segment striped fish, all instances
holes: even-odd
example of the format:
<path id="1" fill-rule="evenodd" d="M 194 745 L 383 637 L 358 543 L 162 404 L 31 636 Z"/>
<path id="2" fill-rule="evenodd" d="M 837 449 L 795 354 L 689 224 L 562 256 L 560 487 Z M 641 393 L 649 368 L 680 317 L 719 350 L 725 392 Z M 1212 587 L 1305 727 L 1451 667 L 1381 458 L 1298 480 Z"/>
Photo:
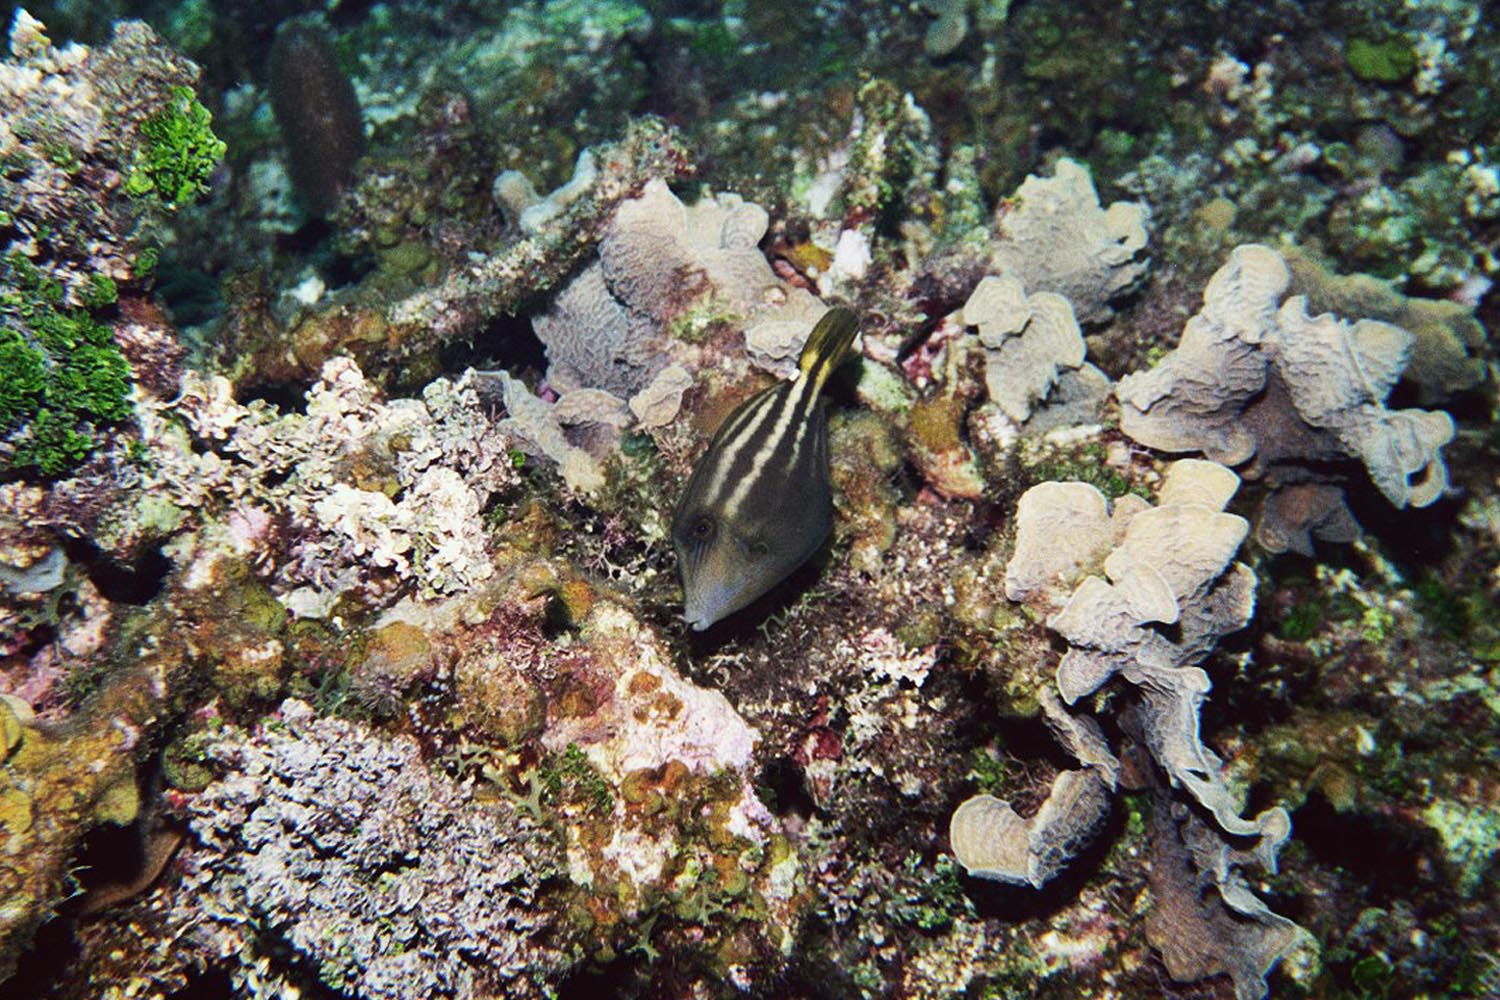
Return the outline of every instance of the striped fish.
<path id="1" fill-rule="evenodd" d="M 826 424 L 819 397 L 826 380 L 846 355 L 858 331 L 857 318 L 847 309 L 833 308 L 818 321 L 800 356 L 798 376 L 747 399 L 725 420 L 689 480 L 674 513 L 672 532 L 685 592 L 685 620 L 697 632 L 756 600 L 808 559 L 826 539 L 833 525 Z"/>

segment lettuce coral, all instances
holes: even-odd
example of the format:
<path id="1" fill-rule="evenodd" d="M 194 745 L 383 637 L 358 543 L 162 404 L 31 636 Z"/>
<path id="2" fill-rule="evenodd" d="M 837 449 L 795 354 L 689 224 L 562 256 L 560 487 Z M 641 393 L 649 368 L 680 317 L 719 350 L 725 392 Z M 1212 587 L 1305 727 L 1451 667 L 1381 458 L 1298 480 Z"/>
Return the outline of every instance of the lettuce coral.
<path id="1" fill-rule="evenodd" d="M 991 248 L 992 268 L 1012 270 L 1030 292 L 1055 292 L 1067 298 L 1081 323 L 1095 324 L 1108 320 L 1113 314 L 1111 303 L 1135 290 L 1145 279 L 1148 264 L 1142 255 L 1148 240 L 1149 211 L 1142 202 L 1117 202 L 1102 208 L 1087 168 L 1069 158 L 1059 159 L 1051 179 L 1030 175 L 997 211 L 996 238 Z"/>
<path id="2" fill-rule="evenodd" d="M 1065 297 L 1048 291 L 1027 295 L 1019 277 L 1009 272 L 984 277 L 963 307 L 963 323 L 977 327 L 979 339 L 986 349 L 986 385 L 989 396 L 1010 419 L 1025 423 L 1064 382 L 1105 388 L 1109 380 L 1093 366 L 1085 363 L 1086 346 L 1071 306 Z M 1103 391 L 1093 393 L 1096 401 L 1103 398 Z"/>
<path id="3" fill-rule="evenodd" d="M 1022 497 L 1015 554 L 1006 569 L 1008 595 L 1054 610 L 1047 624 L 1069 643 L 1055 674 L 1061 701 L 1072 706 L 1120 675 L 1140 694 L 1130 722 L 1176 795 L 1157 807 L 1164 813 L 1188 801 L 1202 807 L 1215 823 L 1183 831 L 1193 848 L 1167 851 L 1181 865 L 1179 877 L 1200 886 L 1163 902 L 1177 908 L 1156 921 L 1186 920 L 1195 944 L 1167 951 L 1169 969 L 1186 980 L 1228 971 L 1242 1000 L 1264 996 L 1266 973 L 1305 937 L 1291 922 L 1271 912 L 1248 888 L 1241 870 L 1251 864 L 1274 872 L 1278 849 L 1291 832 L 1287 811 L 1273 806 L 1250 818 L 1241 816 L 1241 802 L 1224 777 L 1222 763 L 1199 736 L 1199 711 L 1211 683 L 1198 665 L 1223 636 L 1248 624 L 1254 606 L 1255 574 L 1234 558 L 1249 529 L 1246 521 L 1223 510 L 1240 482 L 1224 465 L 1198 460 L 1179 460 L 1168 469 L 1155 507 L 1127 494 L 1110 510 L 1103 496 L 1085 483 L 1041 484 Z M 1057 873 L 1099 825 L 1117 780 L 1119 765 L 1092 719 L 1071 716 L 1048 690 L 1040 696 L 1046 721 L 1082 768 L 1061 772 L 1037 815 L 1024 820 L 1004 801 L 985 795 L 963 802 L 950 819 L 950 837 L 957 859 L 973 874 L 1038 887 Z M 1064 603 L 1056 587 L 1101 557 L 1104 575 L 1084 577 Z M 1177 829 L 1167 824 L 1157 835 L 1176 839 Z M 1230 838 L 1249 838 L 1250 846 L 1242 851 Z M 1215 890 L 1219 902 L 1205 902 L 1207 890 Z"/>
<path id="4" fill-rule="evenodd" d="M 1238 247 L 1205 288 L 1203 308 L 1186 324 L 1180 344 L 1156 368 L 1126 376 L 1117 387 L 1122 431 L 1140 443 L 1169 452 L 1196 452 L 1229 465 L 1247 465 L 1246 476 L 1263 478 L 1273 487 L 1309 481 L 1328 482 L 1327 464 L 1352 461 L 1364 467 L 1371 481 L 1394 507 L 1427 506 L 1442 496 L 1448 481 L 1440 449 L 1453 437 L 1453 422 L 1445 412 L 1416 409 L 1388 410 L 1384 404 L 1410 360 L 1413 337 L 1398 326 L 1375 320 L 1345 321 L 1329 314 L 1309 317 L 1302 295 L 1282 300 L 1292 276 L 1280 253 L 1255 244 Z M 1305 522 L 1329 537 L 1342 534 L 1343 515 L 1325 515 Z M 1262 537 L 1286 539 L 1287 544 L 1305 547 L 1297 530 L 1272 527 Z"/>

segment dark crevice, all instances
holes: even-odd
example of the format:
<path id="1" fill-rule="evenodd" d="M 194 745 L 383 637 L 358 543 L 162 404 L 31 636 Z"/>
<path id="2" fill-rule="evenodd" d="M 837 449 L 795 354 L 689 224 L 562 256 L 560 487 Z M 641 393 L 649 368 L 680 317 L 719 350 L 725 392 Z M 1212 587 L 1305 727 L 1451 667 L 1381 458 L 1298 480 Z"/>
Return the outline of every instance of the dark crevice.
<path id="1" fill-rule="evenodd" d="M 173 564 L 158 546 L 148 549 L 140 555 L 134 564 L 121 564 L 108 557 L 97 545 L 85 539 L 73 539 L 65 542 L 64 549 L 70 561 L 84 572 L 103 597 L 112 602 L 139 606 L 147 604 L 161 592 L 165 579 L 173 568 Z"/>
<path id="2" fill-rule="evenodd" d="M 1309 793 L 1306 803 L 1294 812 L 1292 819 L 1297 841 L 1322 863 L 1342 869 L 1367 886 L 1366 905 L 1389 905 L 1394 901 L 1434 890 L 1430 859 L 1443 853 L 1434 831 L 1387 816 L 1363 812 L 1341 812 L 1335 809 L 1319 790 Z"/>
<path id="3" fill-rule="evenodd" d="M 770 810 L 779 817 L 797 816 L 805 819 L 811 817 L 816 810 L 816 805 L 808 789 L 801 769 L 789 758 L 779 757 L 770 761 L 762 768 L 756 783 L 757 792 Z"/>
<path id="4" fill-rule="evenodd" d="M 501 316 L 492 321 L 470 341 L 446 345 L 438 356 L 442 371 L 458 373 L 471 366 L 481 370 L 505 369 L 514 374 L 544 372 L 547 366 L 545 349 L 534 333 L 529 317 L 524 316 Z"/>
<path id="5" fill-rule="evenodd" d="M 261 401 L 274 407 L 282 414 L 305 414 L 307 405 L 307 384 L 299 382 L 275 382 L 255 381 L 249 389 L 241 394 L 238 402 L 247 405 L 255 401 Z"/>

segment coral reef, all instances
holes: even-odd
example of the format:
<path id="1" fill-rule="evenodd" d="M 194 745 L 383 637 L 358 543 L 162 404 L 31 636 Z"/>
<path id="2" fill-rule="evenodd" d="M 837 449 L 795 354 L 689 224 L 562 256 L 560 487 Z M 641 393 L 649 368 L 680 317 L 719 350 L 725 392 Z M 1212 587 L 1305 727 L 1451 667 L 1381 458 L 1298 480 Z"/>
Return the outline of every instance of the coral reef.
<path id="1" fill-rule="evenodd" d="M 1500 980 L 1495 757 L 1500 741 L 1500 444 L 1495 422 L 1500 30 L 1475 4 L 1378 0 L 1220 9 L 1170 0 L 1007 3 L 643 5 L 631 1 L 327 5 L 309 36 L 304 4 L 50 3 L 12 18 L 0 88 L 0 994 L 65 999 L 215 995 L 725 998 L 1488 996 Z M 862 348 L 824 390 L 834 528 L 828 545 L 742 614 L 699 633 L 686 629 L 669 524 L 694 462 L 735 406 L 792 372 L 811 325 L 833 304 L 858 316 Z M 312 111 L 319 90 L 338 121 L 279 135 L 278 104 Z"/>
<path id="2" fill-rule="evenodd" d="M 182 418 L 201 451 L 192 451 L 163 413 L 148 424 L 147 439 L 156 465 L 147 482 L 175 506 L 227 516 L 227 529 L 248 552 L 275 534 L 294 540 L 274 584 L 284 603 L 298 615 L 323 617 L 341 596 L 356 589 L 378 603 L 395 597 L 391 584 L 411 583 L 419 594 L 432 597 L 472 587 L 494 573 L 479 512 L 492 498 L 517 482 L 509 438 L 486 414 L 471 381 L 435 380 L 420 399 L 385 402 L 348 358 L 326 363 L 319 382 L 308 392 L 306 414 L 279 414 L 267 406 L 236 404 L 225 379 L 188 376 L 171 410 Z"/>
<path id="3" fill-rule="evenodd" d="M 10 28 L 8 57 L 0 67 L 0 163 L 0 197 L 6 206 L 3 226 L 7 259 L 20 255 L 41 268 L 45 278 L 58 284 L 68 305 L 83 305 L 99 281 L 125 282 L 140 279 L 143 228 L 155 211 L 194 199 L 225 150 L 210 130 L 207 113 L 192 95 L 198 68 L 163 44 L 150 27 L 139 21 L 119 22 L 107 44 L 91 48 L 74 44 L 59 49 L 51 44 L 42 25 L 18 8 Z"/>
<path id="4" fill-rule="evenodd" d="M 1117 387 L 1123 431 L 1141 443 L 1170 452 L 1199 451 L 1211 459 L 1235 466 L 1250 462 L 1246 473 L 1276 486 L 1320 479 L 1319 467 L 1349 458 L 1363 465 L 1371 481 L 1394 507 L 1427 506 L 1442 496 L 1448 481 L 1440 449 L 1453 438 L 1453 421 L 1444 411 L 1388 410 L 1384 404 L 1409 360 L 1413 337 L 1403 329 L 1377 320 L 1344 321 L 1329 314 L 1309 318 L 1302 295 L 1282 301 L 1291 279 L 1283 257 L 1262 245 L 1238 247 L 1205 290 L 1203 308 L 1185 327 L 1180 345 L 1155 368 L 1124 377 Z M 1301 548 L 1309 525 L 1335 537 L 1342 535 L 1343 515 L 1326 514 L 1264 529 L 1261 536 Z M 1286 514 L 1289 503 L 1268 507 L 1268 515 Z"/>
<path id="5" fill-rule="evenodd" d="M 1118 673 L 1141 691 L 1136 723 L 1147 751 L 1172 784 L 1211 814 L 1222 838 L 1214 847 L 1214 832 L 1164 798 L 1156 809 L 1189 824 L 1180 835 L 1188 846 L 1161 847 L 1152 874 L 1161 896 L 1147 931 L 1175 979 L 1188 982 L 1221 971 L 1229 972 L 1242 999 L 1266 995 L 1265 975 L 1305 936 L 1290 921 L 1275 914 L 1249 890 L 1242 869 L 1252 864 L 1275 873 L 1277 851 L 1291 833 L 1288 813 L 1277 806 L 1245 820 L 1218 758 L 1202 744 L 1198 729 L 1201 704 L 1211 684 L 1197 666 L 1222 636 L 1246 626 L 1252 613 L 1256 577 L 1244 563 L 1229 563 L 1249 530 L 1245 520 L 1222 510 L 1238 486 L 1238 478 L 1223 465 L 1184 459 L 1167 469 L 1155 508 L 1129 496 L 1108 512 L 1103 496 L 1085 484 L 1043 484 L 1022 497 L 1016 553 L 1007 567 L 1007 596 L 1047 601 L 1044 581 L 1074 573 L 1109 548 L 1102 565 L 1108 580 L 1088 575 L 1047 623 L 1070 644 L 1057 669 L 1056 683 L 1063 701 L 1071 705 L 1097 691 Z M 1092 719 L 1070 716 L 1050 693 L 1041 700 L 1048 723 L 1083 768 L 1059 773 L 1039 811 L 1027 821 L 1001 799 L 985 794 L 965 801 L 952 815 L 950 836 L 957 860 L 975 875 L 1039 887 L 1053 877 L 1098 828 L 1118 781 L 1119 764 Z M 1176 845 L 1179 833 L 1172 823 L 1162 822 L 1156 835 Z M 1230 836 L 1255 841 L 1249 850 L 1226 846 Z M 1040 539 L 1071 538 L 1068 548 L 1050 548 Z M 1209 888 L 1218 890 L 1219 906 L 1203 901 Z M 1171 635 L 1153 628 L 1153 622 L 1173 627 Z"/>
<path id="6" fill-rule="evenodd" d="M 194 96 L 197 67 L 168 49 L 143 22 L 121 22 L 106 46 L 54 48 L 40 23 L 18 9 L 10 26 L 8 58 L 0 66 L 0 164 L 0 197 L 7 206 L 0 221 L 5 247 L 0 269 L 0 363 L 6 372 L 0 398 L 0 470 L 55 477 L 75 467 L 95 450 L 102 428 L 130 418 L 130 370 L 103 311 L 114 305 L 121 286 L 138 286 L 150 268 L 145 235 L 162 212 L 190 202 L 206 190 L 206 180 L 223 155 L 224 145 L 210 130 L 208 113 Z"/>
<path id="7" fill-rule="evenodd" d="M 660 121 L 646 119 L 634 122 L 621 142 L 596 153 L 595 160 L 602 163 L 586 193 L 572 198 L 568 208 L 539 234 L 527 236 L 501 251 L 448 276 L 435 288 L 423 290 L 392 304 L 390 322 L 410 332 L 430 328 L 430 335 L 443 343 L 472 333 L 481 323 L 550 284 L 577 264 L 605 235 L 619 203 L 636 194 L 650 179 L 675 178 L 687 170 L 688 158 L 675 135 Z M 420 335 L 398 338 L 404 354 L 424 339 Z M 592 230 L 593 238 L 579 239 L 580 234 Z"/>

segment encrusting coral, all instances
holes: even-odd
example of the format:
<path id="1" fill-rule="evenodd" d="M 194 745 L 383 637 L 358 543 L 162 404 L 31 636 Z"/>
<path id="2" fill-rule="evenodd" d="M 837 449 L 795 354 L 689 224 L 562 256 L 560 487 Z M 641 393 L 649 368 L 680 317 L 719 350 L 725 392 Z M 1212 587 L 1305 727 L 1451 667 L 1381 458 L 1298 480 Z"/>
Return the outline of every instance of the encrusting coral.
<path id="1" fill-rule="evenodd" d="M 140 805 L 134 758 L 157 716 L 166 672 L 154 649 L 114 676 L 85 711 L 61 728 L 42 724 L 25 701 L 12 695 L 0 695 L 0 982 L 10 977 L 18 954 L 67 893 L 70 863 L 82 835 L 99 823 L 128 824 L 134 820 Z"/>
<path id="2" fill-rule="evenodd" d="M 1265 246 L 1248 245 L 1237 248 L 1205 289 L 1203 309 L 1186 324 L 1180 345 L 1153 369 L 1124 377 L 1117 386 L 1122 430 L 1140 443 L 1169 452 L 1198 451 L 1215 461 L 1246 468 L 1246 476 L 1265 479 L 1271 486 L 1324 481 L 1327 463 L 1351 460 L 1363 465 L 1371 481 L 1394 507 L 1427 506 L 1442 496 L 1448 480 L 1440 449 L 1451 440 L 1455 427 L 1446 412 L 1415 409 L 1389 410 L 1383 405 L 1409 362 L 1413 337 L 1401 328 L 1375 320 L 1345 321 L 1328 314 L 1309 318 L 1302 295 L 1282 300 L 1292 278 L 1283 257 Z M 1346 535 L 1344 515 L 1329 512 L 1288 526 L 1270 525 L 1261 535 L 1306 551 L 1308 529 L 1331 538 Z"/>
<path id="3" fill-rule="evenodd" d="M 1070 644 L 1055 673 L 1061 701 L 1073 706 L 1119 674 L 1139 691 L 1138 723 L 1145 748 L 1174 788 L 1208 811 L 1220 832 L 1220 861 L 1204 869 L 1205 852 L 1194 849 L 1196 877 L 1217 890 L 1223 906 L 1243 919 L 1240 931 L 1218 942 L 1222 948 L 1258 956 L 1253 963 L 1235 957 L 1214 959 L 1234 976 L 1240 998 L 1264 996 L 1264 976 L 1303 936 L 1247 889 L 1241 868 L 1251 863 L 1274 873 L 1277 851 L 1291 832 L 1287 811 L 1274 806 L 1247 820 L 1218 760 L 1199 737 L 1199 709 L 1211 684 L 1199 666 L 1221 637 L 1248 624 L 1253 610 L 1255 573 L 1232 559 L 1249 531 L 1245 520 L 1222 510 L 1240 483 L 1227 467 L 1200 460 L 1179 460 L 1167 470 L 1154 508 L 1133 495 L 1120 499 L 1111 513 L 1103 496 L 1087 484 L 1044 484 L 1029 491 L 1020 504 L 1016 551 L 1006 570 L 1008 596 L 1055 609 L 1047 624 Z M 1045 719 L 1083 768 L 1061 772 L 1037 815 L 1023 820 L 1006 802 L 985 794 L 966 801 L 952 814 L 950 838 L 958 860 L 973 874 L 1037 887 L 1052 878 L 1100 824 L 1118 779 L 1119 765 L 1092 719 L 1070 716 L 1049 692 L 1041 698 Z M 1055 583 L 1078 574 L 1102 554 L 1105 578 L 1088 575 L 1058 609 Z M 1253 847 L 1241 853 L 1222 846 L 1230 837 L 1253 838 Z M 1219 924 L 1235 925 L 1215 907 L 1204 906 Z M 1185 976 L 1194 979 L 1211 971 L 1198 968 Z M 1057 537 L 1072 540 L 1062 547 L 1050 543 Z"/>

